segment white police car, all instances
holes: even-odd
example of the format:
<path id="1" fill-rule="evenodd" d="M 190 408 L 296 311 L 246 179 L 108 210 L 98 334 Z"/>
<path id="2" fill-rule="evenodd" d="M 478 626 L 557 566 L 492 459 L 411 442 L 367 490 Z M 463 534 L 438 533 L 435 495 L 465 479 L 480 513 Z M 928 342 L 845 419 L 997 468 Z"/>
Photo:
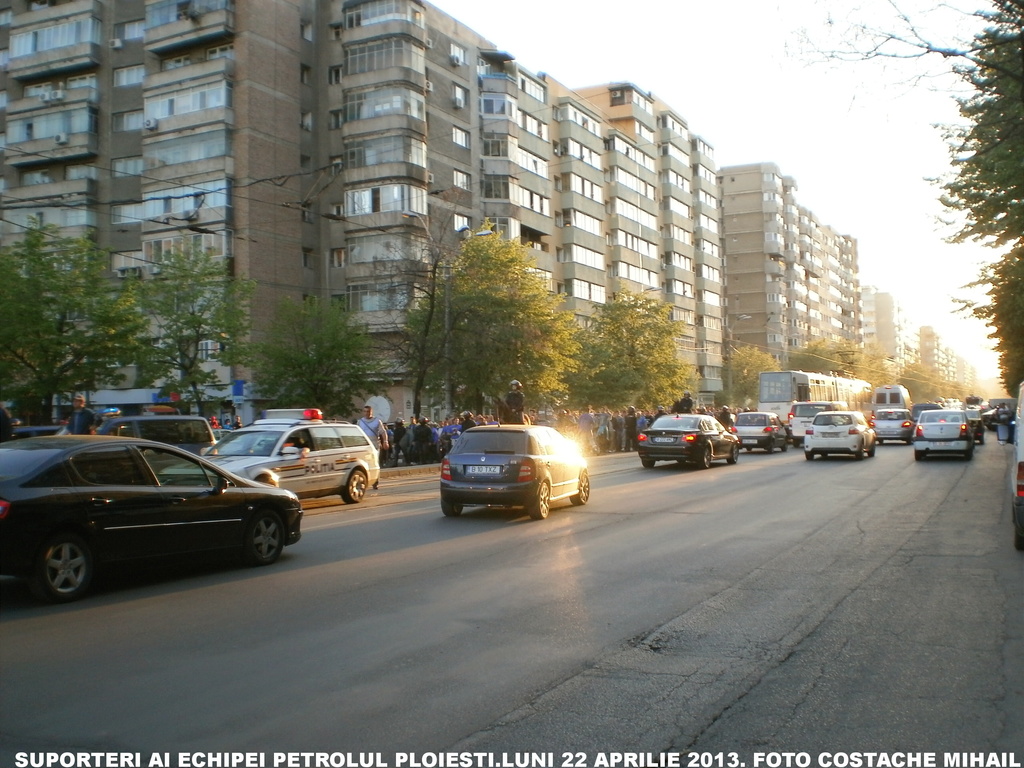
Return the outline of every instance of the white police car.
<path id="1" fill-rule="evenodd" d="M 356 503 L 362 500 L 368 487 L 378 481 L 380 472 L 378 453 L 358 425 L 347 422 L 325 421 L 319 409 L 283 409 L 267 411 L 267 417 L 243 428 L 230 431 L 204 457 L 234 473 L 250 479 L 291 490 L 302 499 L 339 494 L 346 503 Z"/>

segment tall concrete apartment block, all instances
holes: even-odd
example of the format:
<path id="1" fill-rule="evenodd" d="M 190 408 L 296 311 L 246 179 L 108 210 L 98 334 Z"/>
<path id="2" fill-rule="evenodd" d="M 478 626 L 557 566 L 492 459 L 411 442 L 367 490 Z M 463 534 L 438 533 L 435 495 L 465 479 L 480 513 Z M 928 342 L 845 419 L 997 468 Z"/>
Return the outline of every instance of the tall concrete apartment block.
<path id="1" fill-rule="evenodd" d="M 815 215 L 796 201 L 796 181 L 781 174 L 777 166 L 768 162 L 724 167 L 718 172 L 722 195 L 724 244 L 726 256 L 727 325 L 731 328 L 732 343 L 753 345 L 773 355 L 785 366 L 789 352 L 818 340 L 862 343 L 861 301 L 856 240 L 818 221 Z"/>
<path id="2" fill-rule="evenodd" d="M 233 273 L 258 282 L 253 325 L 258 338 L 280 298 L 310 296 L 344 300 L 382 335 L 399 325 L 411 291 L 407 262 L 458 247 L 459 238 L 490 220 L 504 236 L 528 244 L 551 288 L 582 323 L 618 291 L 649 292 L 667 302 L 686 330 L 677 340 L 681 357 L 699 367 L 705 400 L 721 389 L 724 295 L 718 175 L 710 145 L 692 133 L 678 112 L 632 83 L 614 83 L 574 90 L 520 66 L 516 59 L 429 3 L 408 0 L 0 0 L 0 130 L 5 133 L 2 239 L 9 243 L 35 215 L 71 234 L 88 233 L 112 252 L 111 277 L 158 274 L 163 251 L 195 243 L 229 258 Z M 390 416 L 407 416 L 408 390 L 397 367 Z M 125 406 L 148 401 L 151 392 L 103 392 L 96 400 Z"/>

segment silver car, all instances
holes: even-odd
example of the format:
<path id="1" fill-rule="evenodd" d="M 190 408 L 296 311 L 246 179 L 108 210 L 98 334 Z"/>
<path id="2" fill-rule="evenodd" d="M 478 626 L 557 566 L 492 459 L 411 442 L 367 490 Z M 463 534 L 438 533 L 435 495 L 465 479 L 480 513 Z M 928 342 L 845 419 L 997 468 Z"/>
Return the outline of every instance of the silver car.
<path id="1" fill-rule="evenodd" d="M 922 412 L 919 416 L 913 440 L 915 460 L 921 461 L 928 456 L 938 454 L 959 454 L 966 460 L 972 459 L 974 451 L 974 437 L 973 428 L 965 410 L 928 410 Z"/>
<path id="2" fill-rule="evenodd" d="M 777 414 L 770 412 L 741 412 L 736 415 L 733 431 L 740 440 L 742 447 L 749 451 L 755 448 L 761 448 L 770 454 L 777 448 L 784 452 L 788 449 L 788 432 L 786 427 L 781 421 Z"/>
<path id="3" fill-rule="evenodd" d="M 858 460 L 875 455 L 876 445 L 875 432 L 860 411 L 826 411 L 818 414 L 807 428 L 804 437 L 804 455 L 808 461 L 813 460 L 816 455 L 843 454 L 852 455 Z"/>
<path id="4" fill-rule="evenodd" d="M 898 409 L 877 409 L 873 417 L 873 424 L 878 444 L 883 444 L 885 440 L 899 440 L 909 444 L 913 443 L 914 431 L 914 422 L 909 409 L 896 408 Z"/>

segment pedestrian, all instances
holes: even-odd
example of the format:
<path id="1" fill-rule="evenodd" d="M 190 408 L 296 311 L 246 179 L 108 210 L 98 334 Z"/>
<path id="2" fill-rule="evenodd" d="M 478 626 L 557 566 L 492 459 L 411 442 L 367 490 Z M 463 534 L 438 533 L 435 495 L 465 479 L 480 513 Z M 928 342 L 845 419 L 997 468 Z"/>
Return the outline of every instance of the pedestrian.
<path id="1" fill-rule="evenodd" d="M 676 401 L 673 405 L 673 413 L 693 413 L 693 400 L 689 391 L 685 391 L 683 397 Z"/>
<path id="2" fill-rule="evenodd" d="M 577 420 L 578 441 L 586 453 L 591 454 L 596 453 L 596 449 L 594 433 L 597 422 L 596 417 L 591 406 L 587 406 L 586 410 L 581 412 Z"/>
<path id="3" fill-rule="evenodd" d="M 80 435 L 95 434 L 96 417 L 94 412 L 90 409 L 86 407 L 86 399 L 84 395 L 80 394 L 75 394 L 72 399 L 73 409 L 67 423 L 68 434 Z"/>
<path id="4" fill-rule="evenodd" d="M 9 412 L 6 407 L 0 405 L 0 442 L 5 442 L 13 439 L 13 420 Z"/>
<path id="5" fill-rule="evenodd" d="M 393 438 L 393 446 L 390 466 L 397 466 L 400 458 L 402 459 L 404 464 L 409 465 L 408 446 L 408 441 L 406 438 L 408 432 L 403 419 L 399 418 L 395 422 L 392 432 Z"/>
<path id="6" fill-rule="evenodd" d="M 367 403 L 364 407 L 364 414 L 357 423 L 360 428 L 367 436 L 378 452 L 380 466 L 385 466 L 386 458 L 389 447 L 387 428 L 379 417 L 374 417 L 373 407 Z M 373 489 L 378 490 L 379 480 L 373 483 Z"/>
<path id="7" fill-rule="evenodd" d="M 718 421 L 730 432 L 734 424 L 734 418 L 728 406 L 723 406 L 717 417 Z"/>
<path id="8" fill-rule="evenodd" d="M 522 424 L 526 423 L 525 410 L 525 396 L 521 382 L 517 380 L 513 380 L 510 384 L 510 391 L 506 394 L 504 402 L 507 412 L 505 417 L 506 423 L 518 424 Z"/>
<path id="9" fill-rule="evenodd" d="M 422 464 L 429 463 L 431 449 L 432 431 L 425 416 L 421 416 L 418 421 L 412 429 L 413 451 L 413 463 Z"/>
<path id="10" fill-rule="evenodd" d="M 634 406 L 629 406 L 624 417 L 625 451 L 634 451 L 637 447 L 638 425 L 638 415 Z"/>

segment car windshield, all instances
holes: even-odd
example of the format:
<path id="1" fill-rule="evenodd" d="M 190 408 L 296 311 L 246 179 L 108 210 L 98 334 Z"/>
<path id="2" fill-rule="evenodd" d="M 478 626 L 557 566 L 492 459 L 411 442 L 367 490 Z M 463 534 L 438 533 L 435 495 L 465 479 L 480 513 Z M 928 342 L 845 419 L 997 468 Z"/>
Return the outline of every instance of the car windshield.
<path id="1" fill-rule="evenodd" d="M 650 429 L 693 430 L 699 429 L 701 416 L 672 414 L 659 417 L 653 423 Z"/>
<path id="2" fill-rule="evenodd" d="M 815 417 L 813 424 L 817 426 L 834 426 L 838 427 L 845 426 L 851 426 L 853 423 L 853 418 L 849 414 L 835 413 L 822 413 Z"/>
<path id="3" fill-rule="evenodd" d="M 767 418 L 764 414 L 742 413 L 736 416 L 735 425 L 738 426 L 765 426 L 767 423 Z"/>
<path id="4" fill-rule="evenodd" d="M 453 449 L 453 453 L 502 454 L 528 454 L 528 435 L 521 431 L 501 431 L 495 430 L 475 431 L 471 430 L 462 435 L 458 440 Z"/>
<path id="5" fill-rule="evenodd" d="M 232 432 L 219 441 L 211 452 L 211 456 L 271 456 L 282 434 L 281 431 L 247 430 Z"/>
<path id="6" fill-rule="evenodd" d="M 899 421 L 906 420 L 910 415 L 909 411 L 901 410 L 890 410 L 886 411 L 880 411 L 876 412 L 875 417 L 876 421 Z"/>
<path id="7" fill-rule="evenodd" d="M 830 408 L 828 405 L 822 404 L 812 404 L 805 403 L 801 404 L 795 404 L 793 411 L 794 415 L 798 417 L 811 417 Z"/>
<path id="8" fill-rule="evenodd" d="M 958 412 L 936 411 L 926 411 L 921 414 L 919 421 L 920 424 L 943 423 L 961 424 L 964 423 L 964 414 Z"/>
<path id="9" fill-rule="evenodd" d="M 55 438 L 29 438 L 22 440 L 18 440 L 17 445 L 7 444 L 0 447 L 0 480 L 4 480 L 22 477 L 36 470 L 53 457 L 61 453 L 66 446 L 55 444 Z M 34 442 L 39 440 L 46 441 L 41 445 Z"/>

